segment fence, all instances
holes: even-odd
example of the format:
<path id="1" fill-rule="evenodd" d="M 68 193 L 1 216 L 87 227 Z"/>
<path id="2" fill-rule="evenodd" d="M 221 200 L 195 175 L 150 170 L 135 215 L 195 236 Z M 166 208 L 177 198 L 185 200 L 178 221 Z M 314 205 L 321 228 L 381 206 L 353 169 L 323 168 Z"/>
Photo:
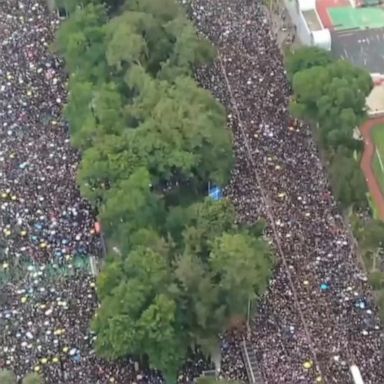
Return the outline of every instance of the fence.
<path id="1" fill-rule="evenodd" d="M 246 367 L 248 377 L 250 384 L 264 384 L 264 380 L 262 371 L 261 366 L 254 349 L 244 338 L 241 344 L 241 347 L 243 358 L 244 363 Z"/>

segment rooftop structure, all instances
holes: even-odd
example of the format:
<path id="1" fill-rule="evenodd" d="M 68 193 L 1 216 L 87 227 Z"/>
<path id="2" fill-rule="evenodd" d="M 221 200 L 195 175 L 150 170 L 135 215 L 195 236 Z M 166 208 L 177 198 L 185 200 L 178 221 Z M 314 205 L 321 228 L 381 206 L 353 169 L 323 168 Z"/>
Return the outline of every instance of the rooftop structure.
<path id="1" fill-rule="evenodd" d="M 318 31 L 322 29 L 322 26 L 316 11 L 315 9 L 311 9 L 307 10 L 301 11 L 306 21 L 310 31 L 312 32 L 314 31 Z"/>

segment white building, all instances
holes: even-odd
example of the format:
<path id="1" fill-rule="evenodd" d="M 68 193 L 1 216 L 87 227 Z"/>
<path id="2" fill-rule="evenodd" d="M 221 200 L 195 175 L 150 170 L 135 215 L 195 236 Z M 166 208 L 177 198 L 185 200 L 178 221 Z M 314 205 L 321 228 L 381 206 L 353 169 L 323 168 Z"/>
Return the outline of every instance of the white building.
<path id="1" fill-rule="evenodd" d="M 291 16 L 297 27 L 297 34 L 301 42 L 305 45 L 318 47 L 330 51 L 331 49 L 331 35 L 329 30 L 322 25 L 321 21 L 316 9 L 316 0 L 295 0 L 295 9 L 289 9 L 290 13 L 294 12 L 295 13 L 294 17 Z"/>

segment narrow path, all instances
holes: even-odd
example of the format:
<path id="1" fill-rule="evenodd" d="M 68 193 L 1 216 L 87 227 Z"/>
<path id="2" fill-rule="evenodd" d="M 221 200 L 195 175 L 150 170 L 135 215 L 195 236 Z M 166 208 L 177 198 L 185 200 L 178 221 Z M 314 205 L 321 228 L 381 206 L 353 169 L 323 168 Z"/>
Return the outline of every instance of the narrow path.
<path id="1" fill-rule="evenodd" d="M 384 220 L 384 197 L 382 192 L 378 181 L 373 171 L 372 163 L 374 158 L 375 152 L 375 145 L 372 140 L 371 131 L 373 127 L 379 124 L 384 124 L 384 117 L 379 118 L 371 119 L 367 121 L 360 127 L 360 131 L 363 137 L 365 146 L 361 161 L 361 168 L 364 174 L 370 194 L 375 203 L 380 219 Z"/>

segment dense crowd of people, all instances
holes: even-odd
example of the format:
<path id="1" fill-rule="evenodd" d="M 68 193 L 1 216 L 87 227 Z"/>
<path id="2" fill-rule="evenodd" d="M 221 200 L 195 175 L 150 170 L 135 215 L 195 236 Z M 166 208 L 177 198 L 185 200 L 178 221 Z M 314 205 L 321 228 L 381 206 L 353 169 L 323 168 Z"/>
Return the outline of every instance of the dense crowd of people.
<path id="1" fill-rule="evenodd" d="M 164 381 L 158 372 L 150 371 L 146 362 L 129 359 L 113 363 L 96 357 L 93 347 L 95 335 L 90 332 L 89 324 L 98 305 L 88 256 L 101 254 L 101 246 L 94 214 L 90 206 L 81 197 L 74 178 L 80 156 L 71 147 L 67 125 L 61 116 L 66 97 L 66 80 L 60 60 L 49 53 L 49 45 L 59 24 L 58 18 L 47 10 L 44 0 L 8 0 L 0 5 L 0 265 L 0 369 L 8 369 L 16 373 L 19 380 L 29 371 L 41 374 L 46 384 L 160 383 Z M 246 378 L 240 352 L 234 342 L 222 342 L 222 371 L 225 377 Z M 191 358 L 187 360 L 179 376 L 179 383 L 191 383 L 203 370 L 212 369 L 212 365 L 197 351 L 191 351 Z"/>
<path id="2" fill-rule="evenodd" d="M 228 194 L 235 204 L 241 221 L 252 222 L 263 217 L 269 222 L 268 233 L 279 257 L 277 272 L 261 305 L 261 313 L 251 326 L 251 341 L 261 364 L 266 383 L 352 383 L 349 368 L 353 363 L 358 366 L 366 383 L 378 384 L 384 382 L 384 339 L 366 277 L 361 271 L 350 233 L 337 209 L 309 129 L 306 125 L 290 117 L 288 108 L 290 88 L 286 78 L 281 54 L 274 40 L 260 2 L 249 0 L 192 0 L 188 5 L 191 14 L 202 33 L 213 41 L 219 52 L 219 57 L 214 66 L 201 69 L 197 77 L 204 86 L 211 90 L 230 112 L 229 117 L 235 137 L 236 165 Z"/>
<path id="3" fill-rule="evenodd" d="M 235 204 L 241 220 L 251 223 L 263 216 L 269 220 L 269 235 L 280 255 L 277 273 L 260 307 L 260 315 L 252 326 L 250 339 L 260 359 L 266 383 L 311 383 L 323 376 L 328 382 L 349 383 L 348 367 L 353 361 L 358 364 L 367 383 L 384 383 L 382 345 L 379 325 L 365 279 L 357 266 L 348 233 L 337 211 L 307 127 L 289 117 L 288 109 L 289 89 L 284 73 L 281 56 L 268 30 L 267 20 L 257 2 L 244 0 L 193 0 L 189 5 L 198 26 L 219 47 L 220 55 L 215 65 L 199 70 L 198 79 L 228 107 L 230 124 L 234 131 L 237 162 L 228 194 Z M 161 376 L 133 359 L 112 363 L 96 357 L 93 348 L 94 335 L 89 331 L 89 322 L 97 306 L 94 277 L 87 268 L 88 256 L 100 253 L 100 239 L 96 230 L 94 212 L 80 196 L 74 179 L 79 157 L 70 145 L 68 128 L 62 118 L 62 108 L 66 98 L 66 81 L 61 69 L 62 63 L 49 52 L 48 47 L 58 24 L 56 16 L 49 13 L 43 1 L 8 0 L 0 4 L 0 317 L 0 368 L 12 369 L 19 378 L 32 371 L 41 373 L 46 384 L 72 383 L 76 384 L 115 383 L 161 383 Z M 224 377 L 246 381 L 246 373 L 240 351 L 238 335 L 230 334 L 222 340 L 221 372 Z M 186 363 L 178 381 L 189 383 L 203 370 L 212 366 L 196 352 Z M 17 281 L 4 281 L 16 271 L 22 271 Z"/>

